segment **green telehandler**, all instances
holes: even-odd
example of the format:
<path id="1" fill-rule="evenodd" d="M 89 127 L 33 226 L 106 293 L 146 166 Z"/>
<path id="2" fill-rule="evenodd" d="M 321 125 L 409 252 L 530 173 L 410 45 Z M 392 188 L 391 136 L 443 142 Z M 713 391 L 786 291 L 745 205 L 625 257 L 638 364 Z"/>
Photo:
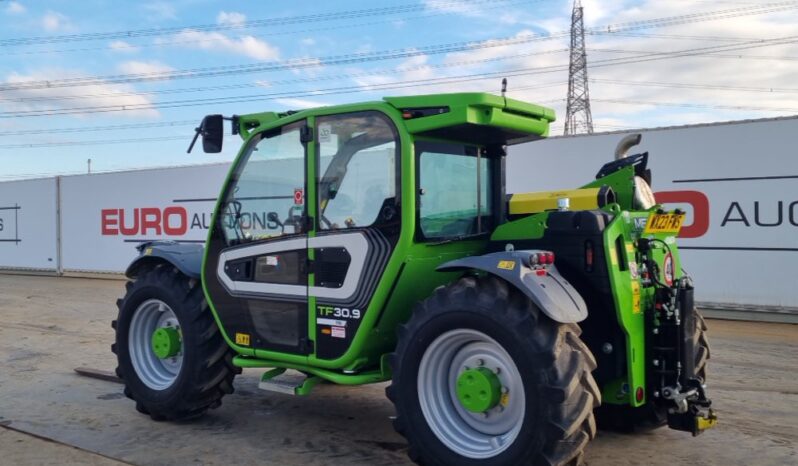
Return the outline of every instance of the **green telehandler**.
<path id="1" fill-rule="evenodd" d="M 200 136 L 205 152 L 221 152 L 225 121 L 245 141 L 221 189 L 205 245 L 164 241 L 144 242 L 126 272 L 129 280 L 114 323 L 119 376 L 138 411 L 161 421 L 194 417 L 219 406 L 242 368 L 262 368 L 261 389 L 306 396 L 317 383 L 356 385 L 390 381 L 385 392 L 396 408 L 395 429 L 407 439 L 410 459 L 423 464 L 578 464 L 597 427 L 630 430 L 664 425 L 696 435 L 717 423 L 705 391 L 708 346 L 704 319 L 695 311 L 693 282 L 682 270 L 675 240 L 686 215 L 661 209 L 651 192 L 647 153 L 626 155 L 640 137 L 625 138 L 614 160 L 601 167 L 595 179 L 579 189 L 555 192 L 506 194 L 505 163 L 507 146 L 546 137 L 555 112 L 537 105 L 483 93 L 388 97 L 381 101 L 279 113 L 270 112 L 236 116 L 206 115 L 188 151 Z"/>

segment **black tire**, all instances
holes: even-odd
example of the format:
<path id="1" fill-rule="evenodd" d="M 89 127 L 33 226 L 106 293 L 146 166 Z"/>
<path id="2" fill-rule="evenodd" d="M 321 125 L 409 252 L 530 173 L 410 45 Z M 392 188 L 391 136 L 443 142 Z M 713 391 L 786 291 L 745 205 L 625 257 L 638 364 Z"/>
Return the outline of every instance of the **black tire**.
<path id="1" fill-rule="evenodd" d="M 233 392 L 233 378 L 241 371 L 232 364 L 234 354 L 224 340 L 205 300 L 199 281 L 185 276 L 168 263 L 140 270 L 136 280 L 127 282 L 125 296 L 117 301 L 118 317 L 111 323 L 116 332 L 116 340 L 111 349 L 117 355 L 118 365 L 116 373 L 123 381 L 125 395 L 135 401 L 137 410 L 155 420 L 181 420 L 198 416 L 210 409 L 220 406 L 222 397 Z M 150 299 L 158 299 L 169 306 L 179 321 L 183 345 L 182 364 L 172 384 L 161 390 L 152 389 L 142 382 L 131 361 L 128 338 L 132 318 L 138 306 Z"/>
<path id="2" fill-rule="evenodd" d="M 450 285 L 437 289 L 431 297 L 417 305 L 410 320 L 399 328 L 399 339 L 396 351 L 390 358 L 394 379 L 385 392 L 396 408 L 395 428 L 409 443 L 409 456 L 416 463 L 428 465 L 519 465 L 523 464 L 546 465 L 580 464 L 584 447 L 597 434 L 593 411 L 600 402 L 600 392 L 591 374 L 597 365 L 593 355 L 579 337 L 581 331 L 577 324 L 560 324 L 545 316 L 528 298 L 505 282 L 494 277 L 464 277 Z M 420 405 L 417 381 L 420 364 L 426 349 L 435 339 L 446 332 L 458 329 L 473 329 L 489 336 L 508 353 L 517 367 L 523 382 L 526 406 L 519 434 L 506 449 L 491 457 L 478 460 L 464 456 L 447 447 L 436 435 L 428 424 Z"/>
<path id="3" fill-rule="evenodd" d="M 667 408 L 650 402 L 645 405 L 637 408 L 626 406 L 617 406 L 604 404 L 595 411 L 599 429 L 605 430 L 629 433 L 644 432 L 662 427 L 667 424 Z M 707 364 L 710 357 L 710 349 L 707 337 L 707 327 L 704 317 L 695 309 L 696 325 L 693 335 L 693 339 L 695 351 L 695 360 L 696 374 L 705 384 L 707 380 Z"/>

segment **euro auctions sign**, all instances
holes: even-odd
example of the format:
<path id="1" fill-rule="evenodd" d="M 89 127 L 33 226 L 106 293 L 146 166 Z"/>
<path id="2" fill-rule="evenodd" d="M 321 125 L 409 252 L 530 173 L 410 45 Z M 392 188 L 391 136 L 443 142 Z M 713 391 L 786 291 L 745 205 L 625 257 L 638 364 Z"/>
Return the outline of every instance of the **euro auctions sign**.
<path id="1" fill-rule="evenodd" d="M 206 238 L 217 196 L 229 168 L 228 164 L 209 165 L 64 177 L 62 181 L 62 216 L 63 266 L 66 271 L 91 271 L 122 272 L 137 255 L 136 245 L 149 240 L 171 240 L 182 242 L 203 243 Z"/>

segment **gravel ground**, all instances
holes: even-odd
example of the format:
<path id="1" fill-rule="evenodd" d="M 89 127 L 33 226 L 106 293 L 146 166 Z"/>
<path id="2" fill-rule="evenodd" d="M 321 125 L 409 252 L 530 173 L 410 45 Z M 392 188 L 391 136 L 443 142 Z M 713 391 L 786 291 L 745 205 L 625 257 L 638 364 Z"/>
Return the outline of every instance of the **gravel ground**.
<path id="1" fill-rule="evenodd" d="M 88 279 L 0 275 L 0 425 L 15 429 L 0 428 L 0 464 L 115 464 L 112 459 L 140 465 L 231 464 L 407 464 L 404 439 L 393 431 L 389 419 L 393 414 L 392 405 L 385 399 L 383 384 L 359 387 L 319 386 L 309 398 L 299 398 L 257 390 L 259 371 L 248 370 L 236 380 L 236 393 L 226 398 L 222 407 L 197 420 L 181 423 L 156 423 L 137 413 L 118 384 L 76 376 L 73 369 L 82 365 L 112 371 L 116 364 L 109 348 L 113 338 L 110 322 L 115 314 L 114 302 L 124 289 L 121 281 Z M 698 437 L 665 429 L 637 435 L 625 435 L 601 432 L 585 453 L 589 465 L 775 465 L 798 464 L 798 326 L 792 325 L 709 320 L 712 355 L 709 368 L 709 391 L 720 417 L 720 426 Z"/>

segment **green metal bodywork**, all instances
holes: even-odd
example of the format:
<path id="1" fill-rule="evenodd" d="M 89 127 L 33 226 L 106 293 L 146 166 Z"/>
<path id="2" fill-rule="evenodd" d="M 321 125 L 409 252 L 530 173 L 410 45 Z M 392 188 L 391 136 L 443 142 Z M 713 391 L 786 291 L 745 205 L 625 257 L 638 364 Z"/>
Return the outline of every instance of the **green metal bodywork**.
<path id="1" fill-rule="evenodd" d="M 637 211 L 623 210 L 620 206 L 632 206 L 634 189 L 634 168 L 628 167 L 587 184 L 583 188 L 610 186 L 616 194 L 617 202 L 606 206 L 602 209 L 615 216 L 604 232 L 603 245 L 612 288 L 616 316 L 619 325 L 626 337 L 627 375 L 602 386 L 602 402 L 608 404 L 627 404 L 640 407 L 646 403 L 646 396 L 639 400 L 633 395 L 638 387 L 646 388 L 645 325 L 645 310 L 654 306 L 654 287 L 641 287 L 639 277 L 632 277 L 630 262 L 637 264 L 639 260 L 635 243 L 642 235 L 642 229 L 634 221 L 643 222 L 660 206 L 655 206 L 649 211 Z M 503 224 L 494 231 L 491 239 L 497 241 L 536 239 L 543 237 L 549 212 L 542 212 Z M 654 238 L 669 244 L 673 259 L 675 279 L 681 277 L 681 265 L 675 239 L 672 235 L 652 234 L 645 237 Z M 653 243 L 653 256 L 655 263 L 660 264 L 660 271 L 665 270 L 662 266 L 666 253 L 661 243 Z M 639 299 L 639 306 L 633 305 Z"/>
<path id="2" fill-rule="evenodd" d="M 429 296 L 435 288 L 448 283 L 460 276 L 460 272 L 438 273 L 434 269 L 445 262 L 483 253 L 490 241 L 541 237 L 546 227 L 547 213 L 534 214 L 498 225 L 490 238 L 486 236 L 444 243 L 424 242 L 417 239 L 417 207 L 416 203 L 417 173 L 414 143 L 421 140 L 446 141 L 446 128 L 468 131 L 474 128 L 488 128 L 487 135 L 506 134 L 507 138 L 532 139 L 546 137 L 555 112 L 546 108 L 489 94 L 444 94 L 440 95 L 386 98 L 382 101 L 319 108 L 288 114 L 270 112 L 238 116 L 238 131 L 246 144 L 257 133 L 302 120 L 314 129 L 316 117 L 371 110 L 385 114 L 397 128 L 401 153 L 401 233 L 372 299 L 364 313 L 356 336 L 344 354 L 332 360 L 318 358 L 314 353 L 306 355 L 264 350 L 237 345 L 225 329 L 207 287 L 206 266 L 202 266 L 202 282 L 207 300 L 225 340 L 239 355 L 233 362 L 240 367 L 286 368 L 300 370 L 317 378 L 340 384 L 360 384 L 384 381 L 391 377 L 385 357 L 396 347 L 396 327 L 407 321 L 415 304 Z M 632 310 L 633 293 L 629 271 L 609 262 L 618 322 L 627 336 L 628 375 L 604 387 L 605 402 L 638 405 L 629 387 L 645 386 L 643 314 Z M 627 168 L 585 186 L 611 185 L 616 192 L 618 203 L 604 208 L 616 216 L 605 232 L 606 257 L 614 257 L 615 238 L 621 236 L 623 245 L 632 245 L 637 235 L 633 219 L 647 217 L 649 212 L 630 212 L 620 210 L 632 205 L 632 172 Z M 318 180 L 315 144 L 308 144 L 306 162 L 307 180 Z M 310 340 L 316 340 L 316 299 L 310 296 L 308 304 L 308 335 Z M 405 118 L 407 109 L 446 108 L 445 112 L 421 118 Z M 308 182 L 306 195 L 308 199 L 316 199 L 316 183 Z M 308 216 L 317 217 L 316 202 L 307 202 Z M 229 184 L 243 149 L 224 182 Z M 221 195 L 214 211 L 214 223 L 222 207 Z M 652 298 L 644 289 L 640 298 L 648 304 Z M 673 248 L 676 270 L 680 270 L 675 244 Z M 314 284 L 312 272 L 308 278 L 309 287 Z M 615 396 L 623 388 L 624 397 Z M 306 389 L 298 390 L 305 394 L 315 382 Z M 312 260 L 314 250 L 307 252 Z M 307 234 L 313 238 L 315 230 Z"/>

